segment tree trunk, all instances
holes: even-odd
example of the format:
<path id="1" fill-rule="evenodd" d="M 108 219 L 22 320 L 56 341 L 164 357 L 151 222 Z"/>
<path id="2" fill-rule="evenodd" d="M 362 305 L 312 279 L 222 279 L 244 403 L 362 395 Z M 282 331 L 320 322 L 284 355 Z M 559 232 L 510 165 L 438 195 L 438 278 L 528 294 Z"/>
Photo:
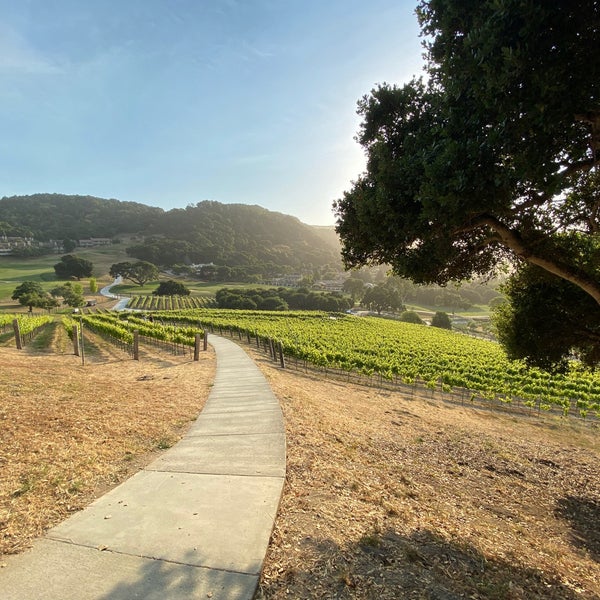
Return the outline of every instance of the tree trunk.
<path id="1" fill-rule="evenodd" d="M 479 224 L 489 226 L 497 235 L 500 241 L 522 259 L 574 284 L 590 295 L 600 306 L 600 282 L 596 281 L 587 275 L 557 260 L 551 260 L 543 256 L 538 255 L 529 249 L 519 234 L 519 233 L 507 227 L 496 218 L 492 216 L 484 216 L 479 222 Z"/>

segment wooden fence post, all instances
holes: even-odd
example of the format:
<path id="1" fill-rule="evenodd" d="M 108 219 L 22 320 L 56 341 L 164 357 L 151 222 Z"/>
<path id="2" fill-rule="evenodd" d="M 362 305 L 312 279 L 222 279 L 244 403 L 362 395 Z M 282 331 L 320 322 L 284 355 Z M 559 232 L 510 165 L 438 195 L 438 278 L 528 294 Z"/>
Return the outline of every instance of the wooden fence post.
<path id="1" fill-rule="evenodd" d="M 77 324 L 73 324 L 72 335 L 72 339 L 74 350 L 74 355 L 76 356 L 80 356 L 79 337 L 79 329 Z"/>
<path id="2" fill-rule="evenodd" d="M 283 346 L 282 342 L 279 342 L 278 345 L 279 354 L 280 360 L 280 364 L 281 368 L 285 369 L 286 365 L 285 364 L 285 360 L 284 355 Z"/>
<path id="3" fill-rule="evenodd" d="M 205 329 L 204 331 L 203 348 L 204 351 L 207 351 L 208 339 L 208 330 Z"/>
<path id="4" fill-rule="evenodd" d="M 15 335 L 16 347 L 18 349 L 22 349 L 22 340 L 18 319 L 14 319 L 13 322 L 13 326 Z"/>
<path id="5" fill-rule="evenodd" d="M 135 329 L 133 333 L 133 359 L 137 361 L 138 359 L 139 361 L 139 330 Z"/>
<path id="6" fill-rule="evenodd" d="M 194 361 L 199 361 L 200 345 L 201 334 L 196 332 L 195 336 L 194 353 Z"/>

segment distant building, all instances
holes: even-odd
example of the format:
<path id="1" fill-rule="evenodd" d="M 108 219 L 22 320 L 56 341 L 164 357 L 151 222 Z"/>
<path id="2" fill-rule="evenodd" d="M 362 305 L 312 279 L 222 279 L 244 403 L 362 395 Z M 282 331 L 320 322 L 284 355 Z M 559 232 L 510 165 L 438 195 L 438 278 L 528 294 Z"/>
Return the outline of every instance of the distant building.
<path id="1" fill-rule="evenodd" d="M 29 237 L 8 236 L 4 235 L 0 235 L 0 256 L 4 256 L 12 254 L 13 250 L 17 248 L 30 247 L 34 245 L 34 239 Z"/>
<path id="2" fill-rule="evenodd" d="M 334 280 L 322 280 L 317 282 L 313 285 L 313 289 L 317 289 L 332 292 L 342 292 L 345 279 L 343 278 L 339 278 Z"/>
<path id="3" fill-rule="evenodd" d="M 78 246 L 84 248 L 104 246 L 108 246 L 112 244 L 112 238 L 89 238 L 87 239 L 82 239 L 78 240 Z"/>
<path id="4" fill-rule="evenodd" d="M 268 280 L 264 281 L 265 284 L 273 286 L 294 288 L 301 287 L 303 282 L 304 276 L 300 274 L 291 274 L 286 276 L 275 277 Z"/>

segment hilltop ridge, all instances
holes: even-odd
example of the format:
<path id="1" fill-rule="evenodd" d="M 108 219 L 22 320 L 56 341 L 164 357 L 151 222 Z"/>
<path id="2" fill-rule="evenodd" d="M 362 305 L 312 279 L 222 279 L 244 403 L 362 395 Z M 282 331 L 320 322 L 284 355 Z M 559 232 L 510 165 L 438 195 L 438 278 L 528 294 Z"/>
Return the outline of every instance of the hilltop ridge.
<path id="1" fill-rule="evenodd" d="M 127 252 L 134 258 L 150 261 L 165 267 L 181 264 L 197 263 L 225 265 L 244 268 L 248 271 L 292 271 L 301 269 L 330 267 L 341 269 L 339 243 L 333 227 L 328 228 L 309 226 L 293 216 L 271 211 L 256 205 L 225 204 L 214 201 L 204 201 L 168 211 L 138 203 L 86 196 L 55 194 L 36 194 L 27 196 L 4 197 L 0 199 L 0 236 L 26 236 L 39 241 L 94 238 L 117 238 L 125 234 L 133 234 L 135 241 Z"/>

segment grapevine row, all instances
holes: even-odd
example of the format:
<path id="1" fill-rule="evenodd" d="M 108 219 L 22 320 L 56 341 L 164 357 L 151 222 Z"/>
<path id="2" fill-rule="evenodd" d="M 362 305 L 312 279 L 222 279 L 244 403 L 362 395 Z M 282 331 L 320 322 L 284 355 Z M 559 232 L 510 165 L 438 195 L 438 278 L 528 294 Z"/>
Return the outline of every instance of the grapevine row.
<path id="1" fill-rule="evenodd" d="M 214 302 L 214 298 L 209 296 L 165 296 L 143 295 L 135 295 L 130 298 L 127 306 L 129 309 L 140 310 L 181 310 L 202 308 L 206 308 L 212 306 Z"/>
<path id="2" fill-rule="evenodd" d="M 21 343 L 27 343 L 31 341 L 43 327 L 55 320 L 51 315 L 11 314 L 0 315 L 0 333 L 13 330 L 13 321 L 17 319 Z"/>
<path id="3" fill-rule="evenodd" d="M 190 326 L 186 327 L 166 325 L 158 322 L 152 322 L 128 313 L 120 313 L 120 317 L 117 313 L 99 313 L 92 315 L 85 315 L 83 319 L 84 323 L 96 331 L 103 331 L 116 338 L 129 343 L 133 341 L 133 331 L 137 330 L 141 336 L 175 344 L 194 346 L 196 335 L 202 333 L 197 328 Z"/>
<path id="4" fill-rule="evenodd" d="M 175 323 L 226 329 L 277 339 L 282 343 L 286 355 L 323 367 L 332 367 L 369 376 L 377 375 L 388 380 L 399 380 L 406 384 L 420 384 L 445 391 L 468 390 L 482 398 L 510 403 L 515 399 L 546 408 L 558 405 L 567 415 L 574 406 L 584 417 L 590 410 L 600 415 L 600 374 L 591 372 L 574 363 L 569 373 L 552 375 L 544 371 L 527 367 L 523 362 L 509 360 L 498 344 L 439 329 L 379 319 L 311 312 L 280 312 L 213 310 L 201 310 L 155 313 L 154 318 Z"/>

